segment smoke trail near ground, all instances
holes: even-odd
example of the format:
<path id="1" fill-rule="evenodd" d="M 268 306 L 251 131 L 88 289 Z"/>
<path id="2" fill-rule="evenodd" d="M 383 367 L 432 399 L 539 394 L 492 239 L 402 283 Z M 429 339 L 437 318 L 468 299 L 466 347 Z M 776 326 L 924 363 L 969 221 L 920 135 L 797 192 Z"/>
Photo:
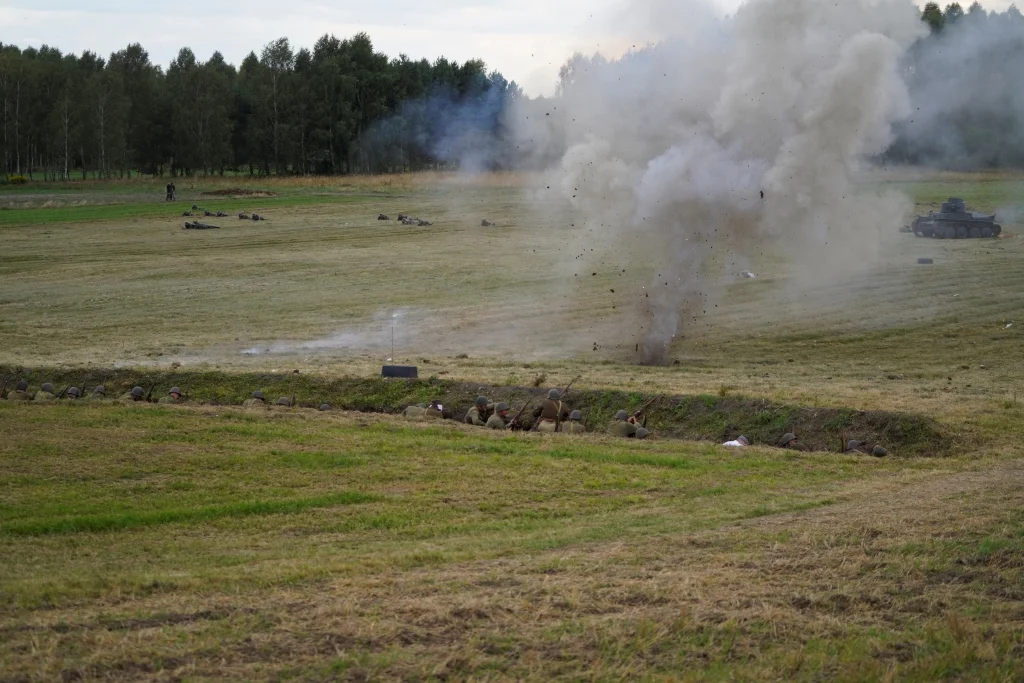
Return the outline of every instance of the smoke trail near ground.
<path id="1" fill-rule="evenodd" d="M 718 19 L 708 4 L 694 0 L 645 6 L 640 14 L 657 18 L 659 31 L 670 36 L 659 44 L 612 61 L 577 55 L 563 68 L 559 105 L 568 149 L 561 162 L 559 189 L 603 249 L 628 249 L 637 244 L 654 245 L 657 256 L 654 281 L 641 293 L 627 323 L 641 334 L 644 360 L 658 363 L 688 320 L 698 318 L 717 297 L 720 285 L 730 276 L 729 263 L 744 263 L 766 245 L 786 245 L 786 257 L 796 264 L 805 287 L 865 265 L 878 253 L 880 232 L 895 229 L 908 207 L 901 196 L 860 198 L 852 179 L 862 161 L 883 152 L 891 141 L 891 125 L 909 112 L 908 94 L 898 71 L 902 54 L 924 31 L 916 6 L 906 0 L 846 0 L 829 4 L 814 0 L 750 0 L 731 18 Z"/>

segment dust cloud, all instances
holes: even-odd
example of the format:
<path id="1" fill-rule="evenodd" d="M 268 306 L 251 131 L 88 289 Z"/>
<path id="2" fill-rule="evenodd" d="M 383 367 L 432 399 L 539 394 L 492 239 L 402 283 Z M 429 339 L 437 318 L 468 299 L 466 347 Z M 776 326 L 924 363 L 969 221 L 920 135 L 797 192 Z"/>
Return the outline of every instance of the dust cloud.
<path id="1" fill-rule="evenodd" d="M 557 102 L 566 151 L 551 183 L 572 206 L 574 222 L 584 224 L 588 241 L 601 247 L 593 259 L 646 246 L 655 254 L 652 283 L 636 293 L 636 301 L 622 321 L 622 337 L 637 337 L 644 362 L 663 363 L 672 340 L 713 305 L 725 283 L 735 280 L 755 256 L 767 249 L 784 257 L 796 274 L 793 287 L 812 287 L 866 268 L 880 255 L 882 234 L 895 231 L 910 208 L 908 199 L 896 194 L 863 196 L 854 182 L 855 174 L 891 144 L 893 124 L 910 113 L 909 95 L 900 73 L 901 56 L 925 32 L 917 7 L 907 0 L 846 0 L 832 4 L 813 0 L 749 0 L 732 17 L 718 18 L 709 3 L 688 0 L 684 2 L 632 3 L 633 16 L 650 17 L 662 41 L 614 60 L 577 54 L 563 68 Z"/>

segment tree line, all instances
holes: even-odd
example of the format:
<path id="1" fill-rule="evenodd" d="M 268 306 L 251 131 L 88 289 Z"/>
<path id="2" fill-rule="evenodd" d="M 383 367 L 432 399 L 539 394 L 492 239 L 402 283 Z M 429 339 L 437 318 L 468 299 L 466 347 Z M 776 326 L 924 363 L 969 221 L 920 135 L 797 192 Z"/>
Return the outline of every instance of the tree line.
<path id="1" fill-rule="evenodd" d="M 894 142 L 884 157 L 886 161 L 966 170 L 1005 167 L 1024 168 L 1024 15 L 1012 4 L 1004 13 L 988 12 L 976 1 L 966 10 L 958 3 L 950 3 L 943 9 L 933 1 L 923 7 L 922 20 L 929 28 L 928 34 L 913 45 L 904 59 L 904 76 L 911 98 L 911 116 L 896 126 Z"/>
<path id="2" fill-rule="evenodd" d="M 461 64 L 445 59 L 412 61 L 403 54 L 395 60 L 375 51 L 369 37 L 363 32 L 344 40 L 325 34 L 312 48 L 295 51 L 284 37 L 247 56 L 237 69 L 218 52 L 202 63 L 189 48 L 183 48 L 165 70 L 153 64 L 142 45 L 133 44 L 104 60 L 94 53 L 64 54 L 54 47 L 22 48 L 0 44 L 0 161 L 6 174 L 60 180 L 76 177 L 130 177 L 133 172 L 160 175 L 215 174 L 229 169 L 258 174 L 332 174 L 398 172 L 457 164 L 461 159 L 445 153 L 449 122 L 455 118 L 478 137 L 500 137 L 501 114 L 511 101 L 523 97 L 521 89 L 497 72 L 487 72 L 483 61 L 471 60 Z"/>
<path id="3" fill-rule="evenodd" d="M 105 60 L 94 53 L 64 54 L 54 47 L 28 48 L 0 44 L 0 180 L 11 175 L 52 180 L 123 177 L 138 173 L 173 176 L 241 171 L 255 175 L 381 173 L 455 167 L 484 169 L 547 165 L 558 159 L 565 143 L 553 128 L 558 101 L 526 98 L 518 85 L 474 59 L 461 64 L 443 58 L 414 61 L 403 55 L 393 59 L 375 50 L 368 35 L 361 33 L 344 40 L 326 34 L 310 49 L 295 50 L 284 37 L 247 56 L 237 69 L 216 52 L 204 63 L 187 47 L 164 69 L 152 63 L 144 47 L 134 43 Z M 986 12 L 977 1 L 966 10 L 957 2 L 942 8 L 930 1 L 920 15 L 930 31 L 909 50 L 903 66 L 914 113 L 896 127 L 893 143 L 881 160 L 892 163 L 927 164 L 951 168 L 1024 167 L 1024 18 L 1014 5 L 1002 13 Z M 516 126 L 524 121 L 545 121 L 544 125 Z"/>

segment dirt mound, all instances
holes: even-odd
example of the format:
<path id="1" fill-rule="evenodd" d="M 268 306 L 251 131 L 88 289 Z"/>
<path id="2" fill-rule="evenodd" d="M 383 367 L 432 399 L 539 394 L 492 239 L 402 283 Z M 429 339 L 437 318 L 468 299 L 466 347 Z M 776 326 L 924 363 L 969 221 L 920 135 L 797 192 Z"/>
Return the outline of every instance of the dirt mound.
<path id="1" fill-rule="evenodd" d="M 284 373 L 164 372 L 141 373 L 133 370 L 76 370 L 0 368 L 3 377 L 25 377 L 34 387 L 46 380 L 60 386 L 105 384 L 109 393 L 129 390 L 134 386 L 157 386 L 156 396 L 172 386 L 186 387 L 192 402 L 225 405 L 239 404 L 259 387 L 269 396 L 297 396 L 297 405 L 314 409 L 326 401 L 336 409 L 392 414 L 399 413 L 408 405 L 439 399 L 459 421 L 481 393 L 492 400 L 508 402 L 515 413 L 528 400 L 533 399 L 527 417 L 548 393 L 546 388 L 485 386 L 475 383 L 435 380 L 405 380 L 374 378 L 338 378 Z M 957 444 L 947 429 L 932 418 L 912 413 L 797 406 L 738 396 L 695 395 L 664 397 L 647 412 L 648 424 L 657 437 L 720 443 L 744 434 L 756 445 L 775 446 L 782 435 L 793 430 L 811 450 L 839 452 L 843 437 L 884 445 L 895 455 L 920 456 L 947 456 Z M 652 397 L 634 392 L 573 390 L 567 400 L 572 408 L 581 410 L 590 431 L 602 431 L 619 409 L 634 411 Z"/>
<path id="2" fill-rule="evenodd" d="M 202 196 L 222 196 L 245 197 L 273 197 L 278 195 L 272 192 L 261 190 L 255 190 L 239 188 L 223 189 L 203 192 Z"/>

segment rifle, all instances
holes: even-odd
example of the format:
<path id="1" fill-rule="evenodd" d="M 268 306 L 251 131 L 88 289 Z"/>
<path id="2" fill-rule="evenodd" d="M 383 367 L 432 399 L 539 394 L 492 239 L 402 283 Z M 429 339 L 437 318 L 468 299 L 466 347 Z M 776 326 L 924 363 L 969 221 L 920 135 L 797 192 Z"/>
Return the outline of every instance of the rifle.
<path id="1" fill-rule="evenodd" d="M 152 384 L 144 400 L 146 402 L 151 402 L 151 399 L 153 391 L 155 387 L 155 384 Z"/>
<path id="2" fill-rule="evenodd" d="M 576 376 L 566 387 L 560 394 L 559 399 L 559 404 L 564 400 L 572 386 L 581 376 Z M 561 412 L 559 412 L 555 419 L 556 425 L 555 431 L 560 433 L 562 420 L 561 419 Z"/>
<path id="3" fill-rule="evenodd" d="M 632 418 L 635 419 L 639 418 L 642 415 L 656 402 L 663 398 L 663 395 L 658 395 L 648 401 L 639 409 L 633 413 Z"/>
<path id="4" fill-rule="evenodd" d="M 511 430 L 518 425 L 518 421 L 526 410 L 532 403 L 534 397 L 531 397 L 508 424 L 505 429 Z"/>
<path id="5" fill-rule="evenodd" d="M 59 392 L 60 393 L 56 396 L 55 400 L 59 400 L 62 399 L 70 387 L 72 385 L 69 385 Z"/>
<path id="6" fill-rule="evenodd" d="M 577 376 L 572 380 L 560 394 L 560 400 L 564 399 L 568 393 L 572 386 L 577 380 L 581 378 L 581 376 Z"/>

